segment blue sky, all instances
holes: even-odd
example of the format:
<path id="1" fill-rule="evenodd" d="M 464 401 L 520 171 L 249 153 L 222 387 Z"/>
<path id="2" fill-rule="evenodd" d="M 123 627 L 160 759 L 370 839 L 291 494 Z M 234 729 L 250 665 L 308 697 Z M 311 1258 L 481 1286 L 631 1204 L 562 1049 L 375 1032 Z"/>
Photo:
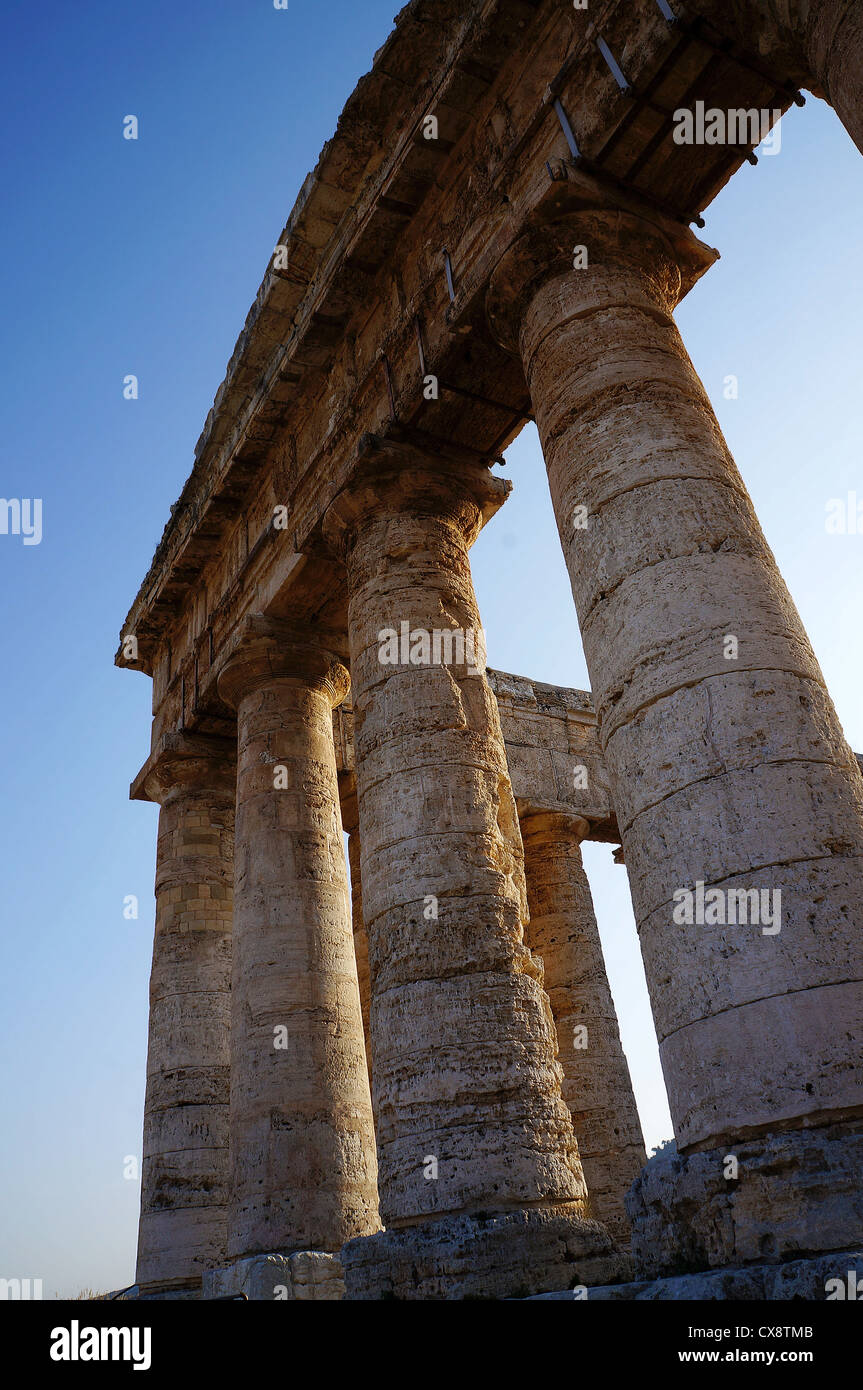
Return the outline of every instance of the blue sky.
<path id="1" fill-rule="evenodd" d="M 0 534 L 0 600 L 3 628 L 0 730 L 3 963 L 0 985 L 0 1277 L 41 1278 L 47 1297 L 125 1285 L 133 1278 L 139 1186 L 123 1177 L 124 1160 L 140 1153 L 157 808 L 127 801 L 129 782 L 149 751 L 150 681 L 112 666 L 120 626 L 192 463 L 193 448 L 287 212 L 350 92 L 389 31 L 396 0 L 291 0 L 288 11 L 275 11 L 270 0 L 154 0 L 138 5 L 7 2 L 0 94 L 4 106 L 2 367 L 7 416 L 0 447 L 0 496 L 43 498 L 43 540 L 34 547 Z M 863 536 L 826 532 L 826 503 L 862 489 L 859 345 L 863 290 L 858 241 L 863 209 L 861 158 L 829 109 L 813 100 L 784 119 L 781 153 L 742 170 L 709 211 L 704 236 L 723 256 L 680 309 L 678 320 L 808 629 L 852 745 L 863 750 L 859 603 Z M 515 494 L 477 543 L 472 557 L 492 665 L 561 685 L 589 685 L 536 437 L 529 428 L 507 455 Z M 671 1133 L 626 885 L 606 846 L 587 846 L 586 858 L 648 1145 Z M 140 140 L 122 139 L 123 117 L 139 116 Z M 140 399 L 123 400 L 123 377 L 139 376 Z M 722 384 L 730 373 L 739 377 L 739 399 L 725 400 Z M 141 900 L 137 922 L 122 916 L 129 893 Z"/>

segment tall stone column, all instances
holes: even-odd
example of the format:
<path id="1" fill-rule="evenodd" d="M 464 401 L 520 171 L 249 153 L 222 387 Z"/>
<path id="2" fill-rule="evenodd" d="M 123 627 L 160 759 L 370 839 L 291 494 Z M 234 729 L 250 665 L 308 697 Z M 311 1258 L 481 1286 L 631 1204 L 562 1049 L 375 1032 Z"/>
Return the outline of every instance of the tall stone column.
<path id="1" fill-rule="evenodd" d="M 646 1153 L 627 1062 L 622 1047 L 588 881 L 583 866 L 580 845 L 590 826 L 581 818 L 563 813 L 535 811 L 521 817 L 530 921 L 525 936 L 526 945 L 543 960 L 545 983 L 557 1032 L 558 1058 L 563 1069 L 563 1097 L 570 1110 L 588 1191 L 589 1210 L 621 1243 L 628 1243 L 631 1234 L 623 1199 L 645 1163 Z"/>
<path id="2" fill-rule="evenodd" d="M 778 79 L 804 86 L 833 106 L 858 148 L 863 152 L 863 9 L 857 0 L 685 0 L 688 15 L 703 17 L 733 40 L 736 47 L 753 53 L 763 66 L 776 70 Z"/>
<path id="3" fill-rule="evenodd" d="M 569 1114 L 561 1098 L 552 1021 L 539 965 L 522 941 L 526 909 L 522 848 L 496 703 L 485 675 L 480 625 L 468 559 L 469 546 L 508 490 L 485 469 L 369 440 L 354 481 L 331 505 L 324 530 L 347 567 L 363 900 L 371 979 L 371 1036 L 381 1212 L 387 1233 L 347 1246 L 344 1257 L 348 1297 L 450 1298 L 568 1286 L 579 1260 L 595 1258 L 609 1247 L 605 1233 L 580 1221 L 585 1191 Z"/>
<path id="4" fill-rule="evenodd" d="M 228 1227 L 228 1254 L 235 1259 L 306 1251 L 336 1253 L 346 1239 L 378 1229 L 373 1128 L 352 937 L 332 726 L 332 709 L 347 694 L 347 670 L 315 638 L 259 616 L 248 619 L 219 678 L 219 692 L 238 712 L 238 742 L 231 1097 L 232 1195 Z M 276 1284 L 284 1281 L 285 1269 L 276 1261 L 272 1267 Z M 253 1281 L 254 1297 L 269 1296 Z"/>
<path id="5" fill-rule="evenodd" d="M 132 787 L 133 797 L 160 803 L 156 881 L 156 917 L 150 992 L 149 1038 L 144 1121 L 141 1206 L 136 1277 L 142 1296 L 180 1296 L 200 1291 L 203 1273 L 225 1254 L 228 1176 L 228 1106 L 230 1047 L 230 999 L 235 757 L 233 741 L 170 734 Z"/>
<path id="6" fill-rule="evenodd" d="M 370 1010 L 371 992 L 369 966 L 368 935 L 363 918 L 362 883 L 359 832 L 356 828 L 348 835 L 348 852 L 350 871 L 353 934 L 368 1070 L 371 1078 L 372 1061 L 370 1027 Z"/>
<path id="7" fill-rule="evenodd" d="M 671 317 L 673 308 L 711 258 L 686 228 L 622 211 L 584 212 L 525 233 L 494 273 L 488 310 L 499 339 L 521 352 L 543 445 L 554 506 L 574 594 L 623 845 L 677 1139 L 681 1150 L 711 1149 L 780 1130 L 858 1124 L 863 1111 L 863 1078 L 854 1061 L 863 1022 L 863 780 L 844 738 L 814 655 L 710 406 Z M 825 1184 L 791 1198 L 809 1214 Z M 573 245 L 587 247 L 589 268 L 573 270 Z M 798 1229 L 800 1243 L 832 1238 Z"/>

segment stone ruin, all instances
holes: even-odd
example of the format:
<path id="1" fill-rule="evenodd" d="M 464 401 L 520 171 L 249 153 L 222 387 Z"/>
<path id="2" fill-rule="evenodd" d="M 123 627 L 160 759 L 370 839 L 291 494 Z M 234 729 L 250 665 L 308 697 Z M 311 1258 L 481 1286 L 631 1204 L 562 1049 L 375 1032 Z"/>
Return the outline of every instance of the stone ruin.
<path id="1" fill-rule="evenodd" d="M 675 306 L 717 258 L 689 229 L 804 87 L 829 102 L 863 150 L 863 5 L 843 0 L 412 0 L 349 101 L 281 236 L 196 449 L 194 466 L 122 631 L 117 662 L 153 677 L 153 741 L 131 796 L 160 804 L 137 1284 L 138 1297 L 418 1299 L 561 1297 L 823 1297 L 826 1276 L 863 1266 L 861 1027 L 863 1020 L 863 785 L 806 635 L 673 319 Z M 511 490 L 492 469 L 528 419 L 536 421 L 591 679 L 590 696 L 487 670 L 468 551 Z M 622 845 L 677 1145 L 647 1162 L 579 847 L 589 837 Z M 678 141 L 680 110 L 765 115 L 742 142 Z"/>

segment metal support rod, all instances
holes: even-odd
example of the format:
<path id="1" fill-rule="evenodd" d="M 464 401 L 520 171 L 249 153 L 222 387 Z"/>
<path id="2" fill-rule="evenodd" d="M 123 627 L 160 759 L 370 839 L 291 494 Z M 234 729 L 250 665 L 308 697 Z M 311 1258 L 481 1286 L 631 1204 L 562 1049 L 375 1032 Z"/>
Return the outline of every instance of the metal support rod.
<path id="1" fill-rule="evenodd" d="M 582 157 L 569 119 L 560 99 L 556 97 L 553 103 L 554 109 L 557 115 L 571 154 L 575 161 L 580 161 Z"/>
<path id="2" fill-rule="evenodd" d="M 600 181 L 605 182 L 631 196 L 634 190 L 639 199 L 660 211 L 673 220 L 684 224 L 694 223 L 702 229 L 706 224 L 702 216 L 696 213 L 688 214 L 642 191 L 631 189 L 625 181 L 592 160 L 584 160 L 585 171 Z"/>
<path id="3" fill-rule="evenodd" d="M 426 362 L 423 339 L 421 320 L 417 314 L 414 320 L 421 374 L 424 378 L 426 375 Z"/>
<path id="4" fill-rule="evenodd" d="M 449 295 L 451 303 L 455 301 L 455 290 L 453 277 L 452 262 L 448 250 L 444 249 L 443 253 L 446 278 Z"/>
<path id="5" fill-rule="evenodd" d="M 672 10 L 667 0 L 657 0 L 657 4 L 664 18 L 671 24 L 676 24 L 678 21 L 677 17 Z"/>
<path id="6" fill-rule="evenodd" d="M 499 409 L 524 421 L 533 421 L 533 415 L 516 411 L 512 405 L 488 397 L 484 395 L 442 380 L 440 380 L 439 385 L 441 389 L 465 398 Z"/>
<path id="7" fill-rule="evenodd" d="M 598 37 L 596 41 L 598 48 L 622 92 L 629 92 L 631 87 L 614 55 L 606 42 L 602 37 Z"/>
<path id="8" fill-rule="evenodd" d="M 391 369 L 388 358 L 386 354 L 382 354 L 391 413 L 391 418 L 393 422 L 397 421 L 397 414 L 393 384 Z"/>
<path id="9" fill-rule="evenodd" d="M 437 447 L 445 457 L 446 451 L 455 449 L 461 453 L 489 464 L 505 465 L 505 460 L 495 449 L 479 449 L 461 442 L 455 442 L 437 434 L 414 426 L 399 424 L 396 430 L 387 436 L 405 443 L 410 443 L 421 448 Z"/>

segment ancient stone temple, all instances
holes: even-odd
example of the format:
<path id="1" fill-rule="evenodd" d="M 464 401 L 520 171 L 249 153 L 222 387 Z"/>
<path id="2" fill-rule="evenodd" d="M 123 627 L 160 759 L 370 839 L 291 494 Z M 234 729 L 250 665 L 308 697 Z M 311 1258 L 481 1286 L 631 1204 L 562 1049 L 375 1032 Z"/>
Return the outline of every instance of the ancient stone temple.
<path id="1" fill-rule="evenodd" d="M 842 0 L 412 0 L 347 105 L 277 244 L 196 450 L 194 466 L 123 628 L 117 662 L 153 677 L 152 747 L 131 794 L 160 804 L 138 1277 L 140 1297 L 418 1299 L 635 1296 L 687 1277 L 694 1297 L 823 1297 L 824 1279 L 862 1252 L 863 785 L 814 655 L 678 330 L 673 310 L 717 258 L 690 227 L 805 87 L 831 104 L 863 150 L 863 6 Z M 590 673 L 591 695 L 489 670 L 468 553 L 510 492 L 494 467 L 527 420 L 536 420 Z M 646 1159 L 579 845 L 588 838 L 622 846 L 675 1130 L 677 1152 Z"/>

